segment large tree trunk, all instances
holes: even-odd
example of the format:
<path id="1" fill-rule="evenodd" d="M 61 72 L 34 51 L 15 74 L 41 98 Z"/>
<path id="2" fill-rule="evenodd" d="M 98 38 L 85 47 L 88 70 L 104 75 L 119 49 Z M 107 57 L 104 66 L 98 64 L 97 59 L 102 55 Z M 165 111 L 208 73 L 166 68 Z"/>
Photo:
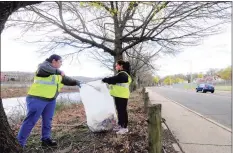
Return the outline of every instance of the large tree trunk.
<path id="1" fill-rule="evenodd" d="M 123 57 L 122 47 L 122 43 L 121 39 L 123 32 L 123 28 L 119 26 L 119 21 L 117 15 L 118 14 L 114 14 L 113 18 L 114 24 L 115 36 L 115 40 L 114 45 L 115 53 L 116 53 L 114 57 L 114 64 L 113 66 L 115 76 L 117 72 L 115 69 L 115 66 L 116 62 L 120 60 L 124 60 Z M 114 4 L 113 3 L 115 2 L 109 2 L 111 3 L 111 7 L 114 8 Z"/>
<path id="2" fill-rule="evenodd" d="M 132 82 L 130 86 L 130 91 L 132 92 L 136 90 L 137 88 L 137 77 L 136 76 L 132 76 Z"/>
<path id="3" fill-rule="evenodd" d="M 3 107 L 2 98 L 0 98 L 0 130 L 0 152 L 3 153 L 15 153 L 22 152 L 22 148 L 19 145 L 12 130 L 11 129 L 9 124 Z"/>
<path id="4" fill-rule="evenodd" d="M 138 86 L 138 88 L 141 88 L 141 80 L 139 76 L 138 76 L 137 80 Z"/>
<path id="5" fill-rule="evenodd" d="M 11 129 L 9 124 L 3 107 L 2 98 L 0 98 L 0 152 L 3 153 L 19 153 L 23 152 L 22 148 L 19 145 L 12 130 Z M 39 1 L 35 1 L 31 2 L 30 1 L 20 2 L 21 1 L 14 2 L 6 1 L 8 2 L 1 1 L 0 4 L 0 33 L 2 33 L 5 24 L 9 16 L 14 12 L 21 7 L 25 7 L 25 6 L 34 4 L 39 3 L 40 3 Z"/>
<path id="6" fill-rule="evenodd" d="M 1 1 L 0 4 L 0 9 L 1 7 L 0 12 L 0 32 L 1 34 L 4 28 L 4 26 L 8 18 L 11 14 L 17 10 L 22 7 L 24 7 L 28 5 L 31 5 L 43 2 L 41 1 L 26 1 L 22 2 L 18 1 L 17 2 L 11 1 Z"/>

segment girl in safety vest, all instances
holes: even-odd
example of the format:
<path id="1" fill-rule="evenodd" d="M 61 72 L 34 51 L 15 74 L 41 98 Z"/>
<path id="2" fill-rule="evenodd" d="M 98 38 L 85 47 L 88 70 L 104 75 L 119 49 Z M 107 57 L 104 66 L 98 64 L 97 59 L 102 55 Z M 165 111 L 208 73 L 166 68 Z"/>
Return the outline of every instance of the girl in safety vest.
<path id="1" fill-rule="evenodd" d="M 121 60 L 116 63 L 115 68 L 116 69 L 118 73 L 115 76 L 102 79 L 103 82 L 106 83 L 110 84 L 110 95 L 114 97 L 115 103 L 116 108 L 118 117 L 118 125 L 112 130 L 116 131 L 117 134 L 124 134 L 128 132 L 128 127 L 127 129 L 128 121 L 127 105 L 130 94 L 130 90 L 129 88 L 132 81 L 131 77 L 130 76 L 130 66 L 129 62 L 126 62 Z"/>
<path id="2" fill-rule="evenodd" d="M 23 122 L 18 134 L 17 139 L 20 145 L 23 147 L 25 146 L 27 139 L 31 131 L 41 116 L 42 116 L 42 135 L 41 139 L 42 143 L 42 146 L 57 146 L 57 143 L 51 139 L 51 127 L 52 119 L 54 114 L 56 103 L 56 99 L 63 85 L 74 86 L 80 86 L 80 82 L 76 80 L 70 78 L 66 76 L 63 72 L 59 70 L 62 64 L 62 60 L 59 55 L 53 54 L 48 59 L 38 66 L 38 69 L 34 77 L 34 81 L 29 90 L 26 98 L 27 110 L 27 115 Z"/>

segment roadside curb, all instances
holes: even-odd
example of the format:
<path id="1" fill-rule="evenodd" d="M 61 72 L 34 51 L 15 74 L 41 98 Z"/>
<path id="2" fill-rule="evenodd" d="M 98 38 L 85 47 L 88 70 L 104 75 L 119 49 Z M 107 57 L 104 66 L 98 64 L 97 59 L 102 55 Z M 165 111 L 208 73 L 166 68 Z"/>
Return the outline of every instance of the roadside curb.
<path id="1" fill-rule="evenodd" d="M 226 127 L 223 125 L 219 123 L 218 123 L 215 121 L 197 112 L 188 108 L 185 106 L 177 102 L 166 97 L 159 94 L 161 96 L 165 98 L 170 101 L 175 103 L 182 107 L 195 114 L 212 123 L 222 128 L 227 131 L 232 133 L 232 130 L 230 128 Z"/>
<path id="2" fill-rule="evenodd" d="M 175 150 L 177 153 L 181 153 L 182 152 L 177 144 L 178 143 L 173 143 L 172 145 Z"/>

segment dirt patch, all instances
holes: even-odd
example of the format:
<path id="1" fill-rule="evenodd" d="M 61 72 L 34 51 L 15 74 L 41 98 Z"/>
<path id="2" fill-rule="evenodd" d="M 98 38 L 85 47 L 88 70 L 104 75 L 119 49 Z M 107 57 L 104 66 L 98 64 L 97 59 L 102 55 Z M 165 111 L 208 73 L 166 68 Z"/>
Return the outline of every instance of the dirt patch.
<path id="1" fill-rule="evenodd" d="M 116 135 L 115 132 L 110 132 L 94 133 L 89 130 L 85 122 L 86 118 L 84 108 L 82 104 L 73 104 L 62 109 L 54 116 L 52 132 L 53 130 L 53 138 L 58 141 L 59 147 L 57 148 L 47 148 L 45 149 L 40 146 L 40 139 L 41 121 L 38 122 L 31 135 L 29 138 L 26 149 L 23 151 L 26 153 L 37 153 L 44 152 L 48 153 L 52 152 L 73 153 L 88 153 L 92 152 L 99 153 L 139 153 L 148 153 L 148 137 L 146 117 L 143 106 L 142 97 L 138 92 L 134 92 L 129 100 L 129 104 L 128 108 L 129 112 L 129 130 L 130 132 L 126 135 Z M 175 153 L 175 152 L 171 145 L 173 142 L 167 131 L 163 131 L 163 144 L 165 147 L 167 152 L 171 153 Z M 18 131 L 19 125 L 14 128 L 15 134 Z"/>
<path id="2" fill-rule="evenodd" d="M 29 89 L 29 87 L 1 87 L 1 98 L 6 98 L 21 97 L 26 96 Z M 79 90 L 77 86 L 73 87 L 69 87 L 65 86 L 67 87 L 63 87 L 61 91 L 61 93 L 75 92 L 79 92 Z"/>
<path id="3" fill-rule="evenodd" d="M 163 145 L 166 152 L 167 153 L 176 153 L 176 152 L 173 147 L 172 144 L 175 143 L 176 143 L 176 141 L 171 132 L 167 129 L 165 129 L 167 130 L 163 129 Z"/>

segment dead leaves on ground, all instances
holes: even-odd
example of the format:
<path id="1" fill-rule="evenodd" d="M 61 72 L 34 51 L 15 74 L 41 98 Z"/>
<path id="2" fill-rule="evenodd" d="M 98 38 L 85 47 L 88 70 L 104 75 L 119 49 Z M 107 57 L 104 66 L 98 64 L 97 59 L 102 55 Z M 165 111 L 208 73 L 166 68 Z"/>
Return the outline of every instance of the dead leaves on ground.
<path id="1" fill-rule="evenodd" d="M 128 107 L 129 123 L 129 133 L 125 135 L 116 135 L 116 133 L 111 131 L 110 132 L 94 133 L 88 130 L 88 127 L 84 125 L 83 127 L 61 126 L 53 126 L 53 137 L 56 138 L 59 144 L 59 148 L 56 150 L 46 150 L 46 152 L 63 152 L 68 150 L 72 153 L 91 153 L 89 152 L 101 153 L 105 152 L 112 153 L 147 153 L 148 145 L 148 138 L 146 117 L 143 111 L 144 107 L 143 106 L 142 98 L 138 92 L 134 92 L 131 96 Z M 86 121 L 85 111 L 82 104 L 73 104 L 70 106 L 68 106 L 57 113 L 55 115 L 53 119 L 53 124 L 63 124 L 72 125 L 82 123 Z M 29 148 L 26 149 L 34 152 L 38 152 L 42 150 L 33 150 L 39 143 L 40 132 L 41 128 L 39 125 L 42 123 L 38 121 L 37 126 L 34 130 L 35 136 L 31 137 L 29 141 L 35 141 L 39 142 L 28 146 Z"/>

